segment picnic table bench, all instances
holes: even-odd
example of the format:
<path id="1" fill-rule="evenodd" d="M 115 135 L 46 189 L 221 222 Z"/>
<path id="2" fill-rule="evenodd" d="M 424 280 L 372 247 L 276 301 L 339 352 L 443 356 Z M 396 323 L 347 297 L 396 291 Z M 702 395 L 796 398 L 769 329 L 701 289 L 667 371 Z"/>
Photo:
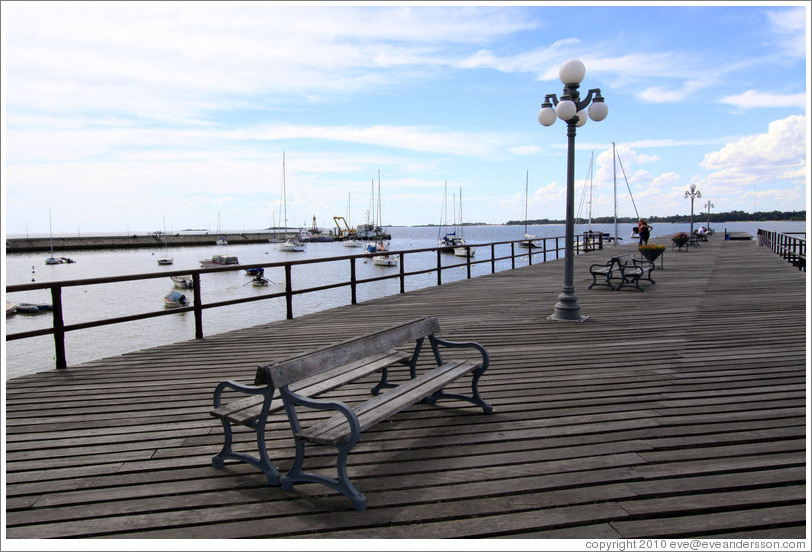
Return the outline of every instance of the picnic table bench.
<path id="1" fill-rule="evenodd" d="M 435 335 L 441 329 L 435 317 L 424 317 L 257 368 L 256 386 L 237 386 L 244 392 L 261 393 L 263 398 L 258 414 L 246 424 L 255 429 L 261 458 L 255 458 L 232 451 L 230 447 L 232 414 L 226 415 L 222 406 L 218 412 L 226 433 L 226 446 L 213 460 L 214 467 L 222 467 L 222 459 L 234 458 L 251 463 L 266 472 L 270 484 L 281 484 L 283 489 L 292 490 L 296 483 L 309 482 L 322 484 L 347 496 L 356 510 L 366 509 L 367 499 L 350 482 L 346 466 L 348 455 L 365 430 L 418 402 L 434 404 L 441 399 L 454 399 L 466 401 L 482 408 L 486 414 L 492 413 L 492 407 L 479 396 L 478 381 L 489 365 L 489 357 L 485 348 L 476 343 L 447 341 Z M 269 459 L 264 446 L 264 420 L 270 410 L 274 390 L 278 391 L 292 430 L 296 453 L 293 465 L 281 479 Z M 329 390 L 333 390 L 380 369 L 381 379 L 370 391 L 374 396 L 363 402 L 351 406 L 341 401 L 315 398 Z M 336 467 L 338 479 L 304 471 L 305 445 L 329 445 L 337 448 Z M 306 428 L 302 427 L 297 411 L 305 409 L 336 411 L 333 416 L 313 419 Z M 471 375 L 471 395 L 444 392 L 445 387 L 465 375 Z M 389 380 L 390 369 L 399 363 L 408 366 L 408 375 L 395 382 Z M 471 352 L 453 360 L 444 360 L 440 349 L 466 349 Z M 433 363 L 419 362 L 426 338 L 433 356 Z M 407 353 L 397 352 L 407 345 L 411 351 Z M 232 383 L 222 382 L 221 386 L 235 388 Z"/>
<path id="2" fill-rule="evenodd" d="M 614 290 L 618 290 L 624 287 L 632 286 L 641 291 L 645 291 L 639 284 L 641 279 L 647 280 L 653 284 L 656 283 L 651 276 L 651 272 L 655 269 L 655 264 L 651 261 L 635 258 L 631 252 L 610 258 L 606 263 L 593 263 L 588 270 L 594 279 L 589 289 L 596 285 L 605 285 Z M 618 281 L 617 285 L 613 284 L 613 279 Z M 598 281 L 599 277 L 603 281 Z"/>

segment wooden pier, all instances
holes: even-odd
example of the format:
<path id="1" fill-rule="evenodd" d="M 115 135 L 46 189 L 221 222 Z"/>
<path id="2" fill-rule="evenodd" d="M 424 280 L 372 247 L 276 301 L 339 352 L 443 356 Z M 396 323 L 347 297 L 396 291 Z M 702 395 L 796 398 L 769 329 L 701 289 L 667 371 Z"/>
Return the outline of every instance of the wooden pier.
<path id="1" fill-rule="evenodd" d="M 309 315 L 6 381 L 6 530 L 8 539 L 67 537 L 96 538 L 539 538 L 803 538 L 807 535 L 806 472 L 806 275 L 754 241 L 726 241 L 720 235 L 686 252 L 667 250 L 645 291 L 591 288 L 588 267 L 634 245 L 594 252 L 575 258 L 576 291 L 587 323 L 549 321 L 563 281 L 563 259 Z M 226 378 L 251 383 L 257 365 L 424 314 L 439 317 L 445 339 L 477 340 L 489 350 L 492 365 L 479 384 L 483 398 L 495 407 L 491 417 L 461 402 L 414 406 L 365 434 L 349 459 L 350 478 L 369 499 L 368 510 L 357 513 L 345 497 L 308 483 L 291 492 L 265 485 L 265 476 L 246 464 L 229 463 L 220 471 L 209 463 L 222 444 L 222 427 L 209 413 L 214 385 Z M 284 471 L 292 462 L 293 444 L 283 412 L 270 420 L 268 442 L 273 462 Z M 341 397 L 349 402 L 367 397 L 371 381 L 362 381 Z M 252 451 L 252 435 L 245 431 L 235 435 L 243 450 Z"/>

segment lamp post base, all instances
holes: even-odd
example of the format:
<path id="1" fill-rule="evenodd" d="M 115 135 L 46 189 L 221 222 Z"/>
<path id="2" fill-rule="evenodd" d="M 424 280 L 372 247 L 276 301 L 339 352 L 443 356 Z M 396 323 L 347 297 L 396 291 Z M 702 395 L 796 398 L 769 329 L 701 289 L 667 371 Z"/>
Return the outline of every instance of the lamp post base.
<path id="1" fill-rule="evenodd" d="M 546 318 L 550 320 L 555 320 L 577 322 L 583 322 L 588 320 L 589 316 L 581 315 L 577 297 L 574 293 L 568 293 L 564 292 L 559 295 L 558 301 L 555 306 L 555 312 Z"/>

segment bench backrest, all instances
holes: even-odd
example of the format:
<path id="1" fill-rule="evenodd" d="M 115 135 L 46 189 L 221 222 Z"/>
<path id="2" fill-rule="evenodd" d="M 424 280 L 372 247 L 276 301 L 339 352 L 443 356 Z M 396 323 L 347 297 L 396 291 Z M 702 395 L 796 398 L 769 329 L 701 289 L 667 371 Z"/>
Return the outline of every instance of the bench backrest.
<path id="1" fill-rule="evenodd" d="M 293 357 L 280 362 L 258 367 L 267 373 L 268 380 L 275 388 L 280 388 L 300 380 L 353 361 L 359 360 L 377 352 L 381 352 L 432 335 L 440 330 L 437 318 L 427 316 L 405 323 L 398 324 L 361 337 L 352 339 Z"/>

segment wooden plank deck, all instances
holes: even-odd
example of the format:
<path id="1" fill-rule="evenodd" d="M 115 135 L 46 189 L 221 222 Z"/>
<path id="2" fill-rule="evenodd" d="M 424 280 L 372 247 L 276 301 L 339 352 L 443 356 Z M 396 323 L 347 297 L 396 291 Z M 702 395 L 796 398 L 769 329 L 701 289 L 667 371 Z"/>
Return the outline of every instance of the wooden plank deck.
<path id="1" fill-rule="evenodd" d="M 587 323 L 548 321 L 563 281 L 563 260 L 412 292 L 311 315 L 7 381 L 6 531 L 9 539 L 64 537 L 103 538 L 499 538 L 630 538 L 635 537 L 804 538 L 806 534 L 806 275 L 751 241 L 726 241 L 719 236 L 685 253 L 668 250 L 647 291 L 589 288 L 588 264 L 605 260 L 617 250 L 595 252 L 575 258 L 576 289 Z M 209 462 L 222 443 L 222 426 L 208 415 L 213 387 L 224 378 L 252 382 L 256 365 L 424 314 L 438 316 L 445 338 L 477 340 L 488 348 L 493 364 L 480 383 L 481 395 L 496 408 L 492 417 L 464 404 L 416 405 L 366 433 L 350 457 L 349 471 L 355 486 L 369 497 L 368 511 L 355 512 L 347 499 L 317 485 L 300 485 L 292 494 L 266 485 L 264 476 L 248 465 L 231 463 L 216 471 Z M 269 422 L 268 443 L 274 463 L 284 471 L 292 461 L 293 445 L 282 413 Z M 343 391 L 349 401 L 367 397 L 369 381 Z M 237 432 L 241 449 L 251 450 L 252 434 Z M 313 460 L 329 465 L 326 454 Z"/>

